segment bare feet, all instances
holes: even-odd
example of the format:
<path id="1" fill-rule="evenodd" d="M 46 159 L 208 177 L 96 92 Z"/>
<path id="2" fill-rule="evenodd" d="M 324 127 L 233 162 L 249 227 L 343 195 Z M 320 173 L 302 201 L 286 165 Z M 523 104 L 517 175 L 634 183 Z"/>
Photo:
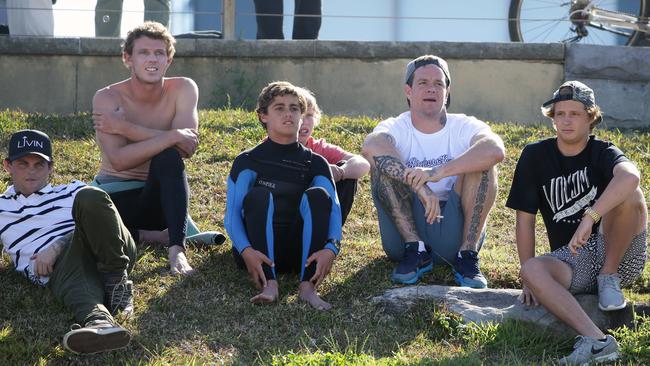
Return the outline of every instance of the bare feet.
<path id="1" fill-rule="evenodd" d="M 168 250 L 170 269 L 171 274 L 176 275 L 189 275 L 195 272 L 195 271 L 189 264 L 187 259 L 185 255 L 184 248 L 178 245 L 174 245 L 170 247 L 169 246 Z"/>
<path id="2" fill-rule="evenodd" d="M 299 297 L 304 301 L 308 302 L 315 309 L 324 311 L 332 308 L 332 305 L 326 302 L 320 298 L 314 286 L 314 284 L 308 281 L 302 281 L 299 286 Z"/>
<path id="3" fill-rule="evenodd" d="M 167 229 L 160 231 L 139 230 L 139 244 L 159 245 L 166 246 L 169 244 L 169 235 Z"/>
<path id="4" fill-rule="evenodd" d="M 250 299 L 250 302 L 258 304 L 269 303 L 275 302 L 278 298 L 279 294 L 278 286 L 278 282 L 275 280 L 267 280 L 267 286 L 262 289 L 262 292 L 255 296 Z"/>

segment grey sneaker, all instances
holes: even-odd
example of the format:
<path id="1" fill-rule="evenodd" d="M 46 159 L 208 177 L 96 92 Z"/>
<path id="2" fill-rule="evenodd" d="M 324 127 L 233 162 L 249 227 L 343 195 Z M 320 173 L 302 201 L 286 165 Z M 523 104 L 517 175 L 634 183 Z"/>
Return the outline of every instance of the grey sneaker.
<path id="1" fill-rule="evenodd" d="M 129 344 L 131 336 L 130 332 L 123 328 L 106 319 L 101 319 L 88 322 L 82 327 L 77 324 L 73 325 L 72 330 L 66 334 L 63 339 L 63 346 L 68 350 L 74 353 L 90 354 L 108 351 L 123 348 Z"/>
<path id="2" fill-rule="evenodd" d="M 599 309 L 603 311 L 610 311 L 622 309 L 626 306 L 626 301 L 623 293 L 620 287 L 620 278 L 618 274 L 614 273 L 615 274 L 603 274 L 597 276 L 599 303 Z"/>
<path id="3" fill-rule="evenodd" d="M 614 337 L 610 335 L 606 335 L 605 341 L 601 341 L 587 336 L 576 336 L 577 341 L 574 346 L 574 351 L 569 355 L 559 360 L 559 365 L 587 365 L 596 363 L 609 362 L 616 360 L 619 356 L 618 351 L 619 347 Z"/>
<path id="4" fill-rule="evenodd" d="M 133 297 L 133 282 L 129 280 L 125 273 L 124 275 L 114 276 L 106 276 L 104 279 L 104 284 L 105 300 L 104 304 L 112 315 L 116 315 L 121 310 L 122 315 L 128 317 L 134 312 Z"/>

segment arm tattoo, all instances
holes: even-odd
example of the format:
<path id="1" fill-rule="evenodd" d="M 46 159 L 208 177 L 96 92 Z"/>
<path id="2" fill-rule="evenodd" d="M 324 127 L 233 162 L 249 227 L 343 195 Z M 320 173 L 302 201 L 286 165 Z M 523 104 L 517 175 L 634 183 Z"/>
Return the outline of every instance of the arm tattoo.
<path id="1" fill-rule="evenodd" d="M 475 246 L 471 249 L 477 251 L 480 249 L 476 247 L 477 242 L 480 228 L 479 229 L 479 225 L 481 217 L 485 203 L 487 195 L 488 183 L 488 171 L 483 171 L 481 174 L 481 178 L 478 189 L 476 197 L 472 215 L 469 229 L 467 235 L 466 241 Z"/>
<path id="2" fill-rule="evenodd" d="M 409 187 L 405 184 L 381 173 L 377 167 L 371 168 L 371 187 L 378 200 L 391 218 L 402 238 L 406 242 L 415 241 L 419 240 L 413 216 L 412 205 L 412 193 Z"/>
<path id="3" fill-rule="evenodd" d="M 394 146 L 395 146 L 395 140 L 393 136 L 387 133 L 379 133 L 378 136 L 383 138 L 385 141 L 386 142 Z"/>
<path id="4" fill-rule="evenodd" d="M 397 158 L 393 156 L 389 155 L 381 155 L 373 157 L 374 162 L 376 168 L 381 175 L 384 175 L 401 182 L 404 178 L 405 169 L 406 169 L 405 165 Z"/>

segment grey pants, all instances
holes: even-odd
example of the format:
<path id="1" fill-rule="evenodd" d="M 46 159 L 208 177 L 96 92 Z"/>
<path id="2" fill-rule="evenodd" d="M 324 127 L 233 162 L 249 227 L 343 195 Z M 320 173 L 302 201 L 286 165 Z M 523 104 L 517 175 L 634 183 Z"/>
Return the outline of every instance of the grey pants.
<path id="1" fill-rule="evenodd" d="M 418 234 L 432 254 L 434 264 L 453 264 L 459 248 L 462 243 L 462 237 L 464 218 L 459 195 L 452 190 L 447 201 L 441 203 L 441 215 L 445 217 L 438 223 L 429 224 L 425 221 L 424 208 L 417 195 L 412 194 L 412 212 Z M 400 261 L 404 254 L 404 242 L 390 216 L 379 201 L 373 189 L 372 195 L 374 203 L 378 213 L 378 219 L 381 239 L 383 248 L 389 258 L 393 261 Z"/>

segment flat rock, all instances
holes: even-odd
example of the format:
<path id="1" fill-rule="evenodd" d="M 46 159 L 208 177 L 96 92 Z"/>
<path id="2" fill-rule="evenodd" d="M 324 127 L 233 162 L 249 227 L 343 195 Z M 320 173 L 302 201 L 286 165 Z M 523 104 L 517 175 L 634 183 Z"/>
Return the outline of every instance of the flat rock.
<path id="1" fill-rule="evenodd" d="M 432 285 L 425 286 L 412 286 L 396 288 L 386 291 L 384 295 L 373 298 L 373 302 L 384 305 L 388 312 L 404 312 L 417 302 L 424 300 L 431 300 L 445 305 L 448 311 L 461 315 L 465 322 L 502 322 L 509 319 L 518 320 L 533 323 L 564 335 L 576 335 L 575 331 L 564 324 L 542 306 L 532 308 L 521 304 L 518 299 L 522 290 L 512 289 L 475 289 L 456 287 Z M 604 329 L 614 328 L 630 322 L 633 314 L 633 307 L 630 303 L 626 308 L 611 312 L 604 312 L 598 309 L 597 295 L 580 295 L 575 296 L 582 307 L 599 328 Z"/>

